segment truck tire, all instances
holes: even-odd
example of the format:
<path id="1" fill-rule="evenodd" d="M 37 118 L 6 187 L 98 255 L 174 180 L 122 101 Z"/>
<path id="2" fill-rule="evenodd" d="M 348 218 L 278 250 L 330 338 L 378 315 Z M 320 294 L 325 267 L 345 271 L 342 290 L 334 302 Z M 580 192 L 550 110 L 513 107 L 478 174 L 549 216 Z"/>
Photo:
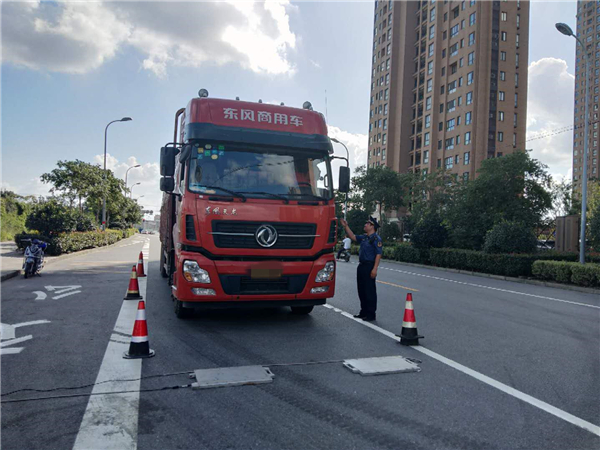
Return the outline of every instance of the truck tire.
<path id="1" fill-rule="evenodd" d="M 165 268 L 166 261 L 164 249 L 164 245 L 162 244 L 161 243 L 160 256 L 160 273 L 163 278 L 168 278 L 168 274 L 166 269 Z"/>
<path id="2" fill-rule="evenodd" d="M 310 314 L 315 306 L 291 306 L 291 310 L 293 314 L 304 315 Z"/>
<path id="3" fill-rule="evenodd" d="M 175 298 L 174 301 L 174 310 L 177 317 L 177 318 L 182 319 L 186 319 L 192 316 L 193 314 L 193 309 L 191 308 L 187 308 L 183 306 L 183 302 Z"/>

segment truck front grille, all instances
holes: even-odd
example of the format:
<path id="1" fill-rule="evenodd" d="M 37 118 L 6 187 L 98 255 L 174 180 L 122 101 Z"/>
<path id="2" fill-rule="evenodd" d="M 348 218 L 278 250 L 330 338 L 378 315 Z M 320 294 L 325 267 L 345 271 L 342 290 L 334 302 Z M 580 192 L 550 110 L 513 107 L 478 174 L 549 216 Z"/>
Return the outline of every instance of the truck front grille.
<path id="1" fill-rule="evenodd" d="M 225 275 L 220 275 L 220 279 L 223 290 L 228 295 L 253 295 L 264 294 L 268 295 L 285 294 L 297 294 L 301 293 L 305 286 L 309 275 L 295 275 L 285 276 L 275 279 L 253 279 L 247 276 Z"/>
<path id="2" fill-rule="evenodd" d="M 316 224 L 298 223 L 264 222 L 228 221 L 212 221 L 212 234 L 216 248 L 225 248 L 266 249 L 259 245 L 255 238 L 255 234 L 258 227 L 265 224 L 271 225 L 277 230 L 278 236 L 277 242 L 272 246 L 267 249 L 310 249 L 313 245 L 317 227 Z"/>

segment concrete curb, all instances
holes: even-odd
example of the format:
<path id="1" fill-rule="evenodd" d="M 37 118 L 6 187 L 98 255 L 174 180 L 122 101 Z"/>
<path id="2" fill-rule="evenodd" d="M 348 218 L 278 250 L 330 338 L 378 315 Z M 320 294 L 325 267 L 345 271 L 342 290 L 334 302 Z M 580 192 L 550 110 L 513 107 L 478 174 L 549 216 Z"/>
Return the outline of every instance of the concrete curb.
<path id="1" fill-rule="evenodd" d="M 49 265 L 56 261 L 61 260 L 94 252 L 111 248 L 116 246 L 121 243 L 125 242 L 132 239 L 137 236 L 137 233 L 128 238 L 122 239 L 113 244 L 107 246 L 97 247 L 80 251 L 57 256 L 50 257 L 46 261 L 45 266 Z M 21 269 L 4 274 L 0 278 L 0 282 L 2 282 L 18 276 L 21 272 Z"/>
<path id="2" fill-rule="evenodd" d="M 470 275 L 485 278 L 508 281 L 525 284 L 555 288 L 591 294 L 600 295 L 600 289 L 589 288 L 576 286 L 530 279 L 509 277 L 483 273 L 467 271 L 413 263 L 402 262 L 393 260 L 386 260 L 382 259 L 381 262 L 391 263 L 399 265 L 403 265 L 440 271 L 455 273 Z"/>

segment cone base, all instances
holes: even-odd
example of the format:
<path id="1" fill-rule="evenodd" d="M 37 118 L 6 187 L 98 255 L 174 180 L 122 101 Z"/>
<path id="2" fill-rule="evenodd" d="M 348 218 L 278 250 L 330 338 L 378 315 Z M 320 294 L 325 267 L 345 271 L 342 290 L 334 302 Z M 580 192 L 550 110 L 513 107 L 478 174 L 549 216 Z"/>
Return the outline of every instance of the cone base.
<path id="1" fill-rule="evenodd" d="M 403 328 L 400 334 L 395 336 L 401 337 L 400 344 L 410 346 L 419 345 L 418 340 L 424 338 L 424 336 L 418 335 L 416 328 Z"/>
<path id="2" fill-rule="evenodd" d="M 143 297 L 139 295 L 126 295 L 128 296 L 124 297 L 124 300 L 139 300 L 143 299 Z"/>
<path id="3" fill-rule="evenodd" d="M 137 277 L 140 278 L 146 277 L 148 275 L 143 274 L 139 275 L 141 274 L 138 274 Z"/>
<path id="4" fill-rule="evenodd" d="M 148 354 L 139 354 L 141 355 L 135 354 L 131 354 L 128 352 L 124 352 L 123 357 L 125 359 L 134 359 L 149 358 L 155 356 L 155 351 L 151 349 L 150 348 Z"/>

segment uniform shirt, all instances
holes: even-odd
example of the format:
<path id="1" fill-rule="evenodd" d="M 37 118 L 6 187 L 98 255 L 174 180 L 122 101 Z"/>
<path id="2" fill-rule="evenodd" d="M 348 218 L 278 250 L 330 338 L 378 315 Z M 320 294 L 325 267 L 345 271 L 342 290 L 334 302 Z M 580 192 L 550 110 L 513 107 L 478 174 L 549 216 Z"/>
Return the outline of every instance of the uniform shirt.
<path id="1" fill-rule="evenodd" d="M 351 239 L 348 237 L 346 237 L 343 241 L 343 243 L 344 249 L 349 250 L 351 247 Z"/>
<path id="2" fill-rule="evenodd" d="M 370 236 L 366 235 L 367 234 L 356 236 L 356 241 L 360 244 L 359 257 L 359 262 L 374 262 L 377 255 L 382 255 L 382 241 L 380 237 L 376 232 Z"/>

